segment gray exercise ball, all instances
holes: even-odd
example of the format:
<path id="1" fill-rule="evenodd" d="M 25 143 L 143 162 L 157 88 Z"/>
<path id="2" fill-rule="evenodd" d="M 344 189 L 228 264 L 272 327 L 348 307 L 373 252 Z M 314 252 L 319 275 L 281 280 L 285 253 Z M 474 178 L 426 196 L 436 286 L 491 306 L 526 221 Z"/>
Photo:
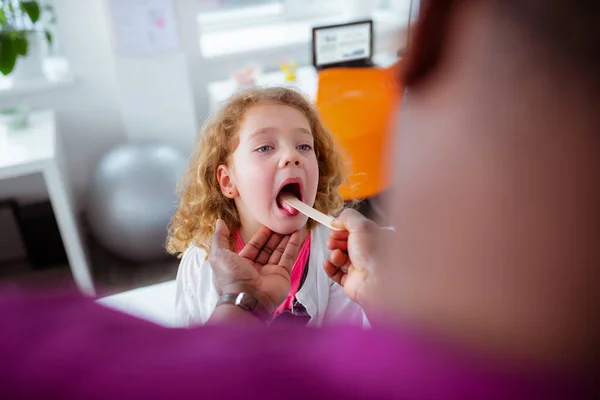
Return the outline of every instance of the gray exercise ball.
<path id="1" fill-rule="evenodd" d="M 87 214 L 91 232 L 102 245 L 120 257 L 138 262 L 154 260 L 166 254 L 164 247 L 167 233 L 167 227 L 174 213 L 177 199 L 176 188 L 186 168 L 187 160 L 181 153 L 171 147 L 156 143 L 133 143 L 116 147 L 103 157 L 93 176 L 88 195 Z"/>

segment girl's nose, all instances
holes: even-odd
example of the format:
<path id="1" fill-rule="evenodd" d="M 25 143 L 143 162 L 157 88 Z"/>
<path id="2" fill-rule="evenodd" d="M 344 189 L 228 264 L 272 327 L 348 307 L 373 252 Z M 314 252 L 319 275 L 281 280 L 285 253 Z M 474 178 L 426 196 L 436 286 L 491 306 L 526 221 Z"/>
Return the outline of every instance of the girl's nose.
<path id="1" fill-rule="evenodd" d="M 297 166 L 301 166 L 300 158 L 297 151 L 288 151 L 282 158 L 280 164 L 280 168 L 287 167 L 293 165 Z"/>

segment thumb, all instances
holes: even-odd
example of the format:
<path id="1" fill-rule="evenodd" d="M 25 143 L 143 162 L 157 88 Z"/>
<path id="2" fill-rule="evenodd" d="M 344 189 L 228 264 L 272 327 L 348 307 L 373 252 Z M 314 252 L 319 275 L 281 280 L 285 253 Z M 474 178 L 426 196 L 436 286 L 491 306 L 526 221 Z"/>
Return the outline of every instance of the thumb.
<path id="1" fill-rule="evenodd" d="M 212 249 L 213 251 L 221 249 L 229 249 L 229 242 L 230 232 L 228 228 L 224 222 L 220 219 L 217 219 L 215 226 L 215 230 L 213 234 L 212 241 Z"/>

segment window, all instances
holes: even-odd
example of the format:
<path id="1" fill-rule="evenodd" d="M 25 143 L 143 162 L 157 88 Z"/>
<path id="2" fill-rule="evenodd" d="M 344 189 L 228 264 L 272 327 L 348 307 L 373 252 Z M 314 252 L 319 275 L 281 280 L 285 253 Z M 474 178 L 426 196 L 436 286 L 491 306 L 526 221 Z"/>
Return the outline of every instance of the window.
<path id="1" fill-rule="evenodd" d="M 398 45 L 392 42 L 401 36 L 400 31 L 408 26 L 408 17 L 411 0 L 235 0 L 198 0 L 199 12 L 197 16 L 201 53 L 206 58 L 301 45 L 311 42 L 311 30 L 313 26 L 348 22 L 371 17 L 375 23 L 375 33 L 380 38 L 379 43 L 386 47 L 394 47 Z"/>
<path id="2" fill-rule="evenodd" d="M 250 25 L 255 25 L 278 21 L 293 21 L 331 17 L 349 14 L 369 14 L 376 9 L 389 9 L 396 3 L 403 2 L 407 3 L 411 0 L 198 0 L 199 10 L 198 21 L 201 31 L 205 32 L 209 31 L 222 30 Z"/>
<path id="3" fill-rule="evenodd" d="M 206 13 L 248 9 L 248 8 L 278 5 L 283 4 L 285 0 L 199 0 L 199 11 L 202 13 Z"/>
<path id="4" fill-rule="evenodd" d="M 260 0 L 256 1 L 242 0 L 200 0 L 198 20 L 201 30 L 218 30 L 255 23 L 263 23 L 271 20 L 275 20 L 284 16 L 284 7 L 283 0 Z"/>

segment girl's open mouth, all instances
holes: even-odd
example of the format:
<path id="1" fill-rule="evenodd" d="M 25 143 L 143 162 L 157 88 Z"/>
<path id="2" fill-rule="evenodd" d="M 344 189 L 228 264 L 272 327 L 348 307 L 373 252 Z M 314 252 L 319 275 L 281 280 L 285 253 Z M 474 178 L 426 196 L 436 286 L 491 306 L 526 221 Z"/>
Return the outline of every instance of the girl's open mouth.
<path id="1" fill-rule="evenodd" d="M 276 199 L 277 206 L 282 213 L 287 216 L 294 216 L 299 214 L 299 212 L 291 206 L 281 200 L 281 194 L 290 194 L 302 201 L 302 190 L 300 181 L 292 181 L 292 182 L 285 184 L 281 189 Z"/>

